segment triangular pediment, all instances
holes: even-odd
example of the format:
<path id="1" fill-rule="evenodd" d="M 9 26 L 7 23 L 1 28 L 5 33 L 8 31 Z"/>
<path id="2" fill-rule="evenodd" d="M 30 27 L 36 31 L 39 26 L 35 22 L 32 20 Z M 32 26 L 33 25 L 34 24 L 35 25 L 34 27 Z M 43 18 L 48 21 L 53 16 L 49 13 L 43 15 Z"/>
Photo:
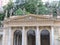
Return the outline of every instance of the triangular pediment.
<path id="1" fill-rule="evenodd" d="M 40 15 L 36 15 L 30 14 L 31 15 L 27 15 L 19 16 L 13 16 L 9 19 L 6 20 L 13 21 L 30 21 L 41 20 L 50 19 L 52 17 Z"/>

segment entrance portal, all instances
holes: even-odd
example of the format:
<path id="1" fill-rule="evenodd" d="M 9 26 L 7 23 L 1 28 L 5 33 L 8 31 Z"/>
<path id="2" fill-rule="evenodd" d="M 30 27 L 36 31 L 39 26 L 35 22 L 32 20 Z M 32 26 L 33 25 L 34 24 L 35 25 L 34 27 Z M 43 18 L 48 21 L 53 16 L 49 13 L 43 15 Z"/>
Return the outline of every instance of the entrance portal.
<path id="1" fill-rule="evenodd" d="M 41 45 L 50 45 L 50 34 L 48 30 L 44 30 L 42 31 L 40 37 L 41 35 Z"/>
<path id="2" fill-rule="evenodd" d="M 27 32 L 27 41 L 28 45 L 35 45 L 35 31 L 31 30 Z"/>
<path id="3" fill-rule="evenodd" d="M 22 32 L 18 30 L 14 32 L 14 45 L 22 45 Z"/>

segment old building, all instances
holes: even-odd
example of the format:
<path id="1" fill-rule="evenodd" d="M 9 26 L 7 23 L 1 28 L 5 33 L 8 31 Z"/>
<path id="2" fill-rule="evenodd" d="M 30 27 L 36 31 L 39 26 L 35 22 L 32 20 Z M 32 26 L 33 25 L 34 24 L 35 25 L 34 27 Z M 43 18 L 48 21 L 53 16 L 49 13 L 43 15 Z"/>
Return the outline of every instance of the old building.
<path id="1" fill-rule="evenodd" d="M 59 16 L 55 18 L 54 19 L 52 15 L 37 15 L 31 14 L 29 15 L 16 16 L 12 16 L 9 18 L 5 19 L 3 23 L 4 25 L 3 29 L 3 33 L 0 39 L 1 39 L 2 45 L 59 45 L 60 41 L 60 17 Z"/>

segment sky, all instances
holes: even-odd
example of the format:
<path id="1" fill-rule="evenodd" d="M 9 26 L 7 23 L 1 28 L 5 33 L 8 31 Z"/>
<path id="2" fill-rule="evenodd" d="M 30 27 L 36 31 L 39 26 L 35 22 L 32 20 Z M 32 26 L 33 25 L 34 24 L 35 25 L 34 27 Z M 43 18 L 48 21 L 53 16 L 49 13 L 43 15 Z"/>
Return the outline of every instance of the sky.
<path id="1" fill-rule="evenodd" d="M 41 1 L 45 2 L 50 1 L 48 2 L 56 1 L 60 1 L 58 0 L 43 0 Z"/>
<path id="2" fill-rule="evenodd" d="M 0 6 L 6 5 L 9 1 L 10 0 L 0 0 Z M 55 1 L 59 1 L 57 0 L 41 0 L 44 2 L 50 1 L 48 2 Z"/>
<path id="3" fill-rule="evenodd" d="M 6 5 L 7 4 L 9 0 L 0 0 L 0 6 Z"/>

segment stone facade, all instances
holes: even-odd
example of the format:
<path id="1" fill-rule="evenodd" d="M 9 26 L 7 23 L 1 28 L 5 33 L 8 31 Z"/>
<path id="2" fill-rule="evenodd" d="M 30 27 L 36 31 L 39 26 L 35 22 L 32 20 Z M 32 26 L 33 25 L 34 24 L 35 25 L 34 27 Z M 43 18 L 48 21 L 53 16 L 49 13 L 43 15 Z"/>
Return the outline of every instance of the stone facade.
<path id="1" fill-rule="evenodd" d="M 30 30 L 34 30 L 36 35 L 35 34 L 36 38 L 36 45 L 41 45 L 41 38 L 40 33 L 41 35 L 42 30 L 48 30 L 50 34 L 50 45 L 60 45 L 59 42 L 60 44 L 60 18 L 52 18 L 54 17 L 47 15 L 49 16 L 41 15 L 35 15 L 31 14 L 29 15 L 17 16 L 13 16 L 9 18 L 4 20 L 3 25 L 4 23 L 3 34 L 2 41 L 2 45 L 14 45 L 14 40 L 13 42 L 14 37 L 14 33 L 16 30 L 20 30 L 22 33 L 22 45 L 27 45 L 27 32 Z"/>

